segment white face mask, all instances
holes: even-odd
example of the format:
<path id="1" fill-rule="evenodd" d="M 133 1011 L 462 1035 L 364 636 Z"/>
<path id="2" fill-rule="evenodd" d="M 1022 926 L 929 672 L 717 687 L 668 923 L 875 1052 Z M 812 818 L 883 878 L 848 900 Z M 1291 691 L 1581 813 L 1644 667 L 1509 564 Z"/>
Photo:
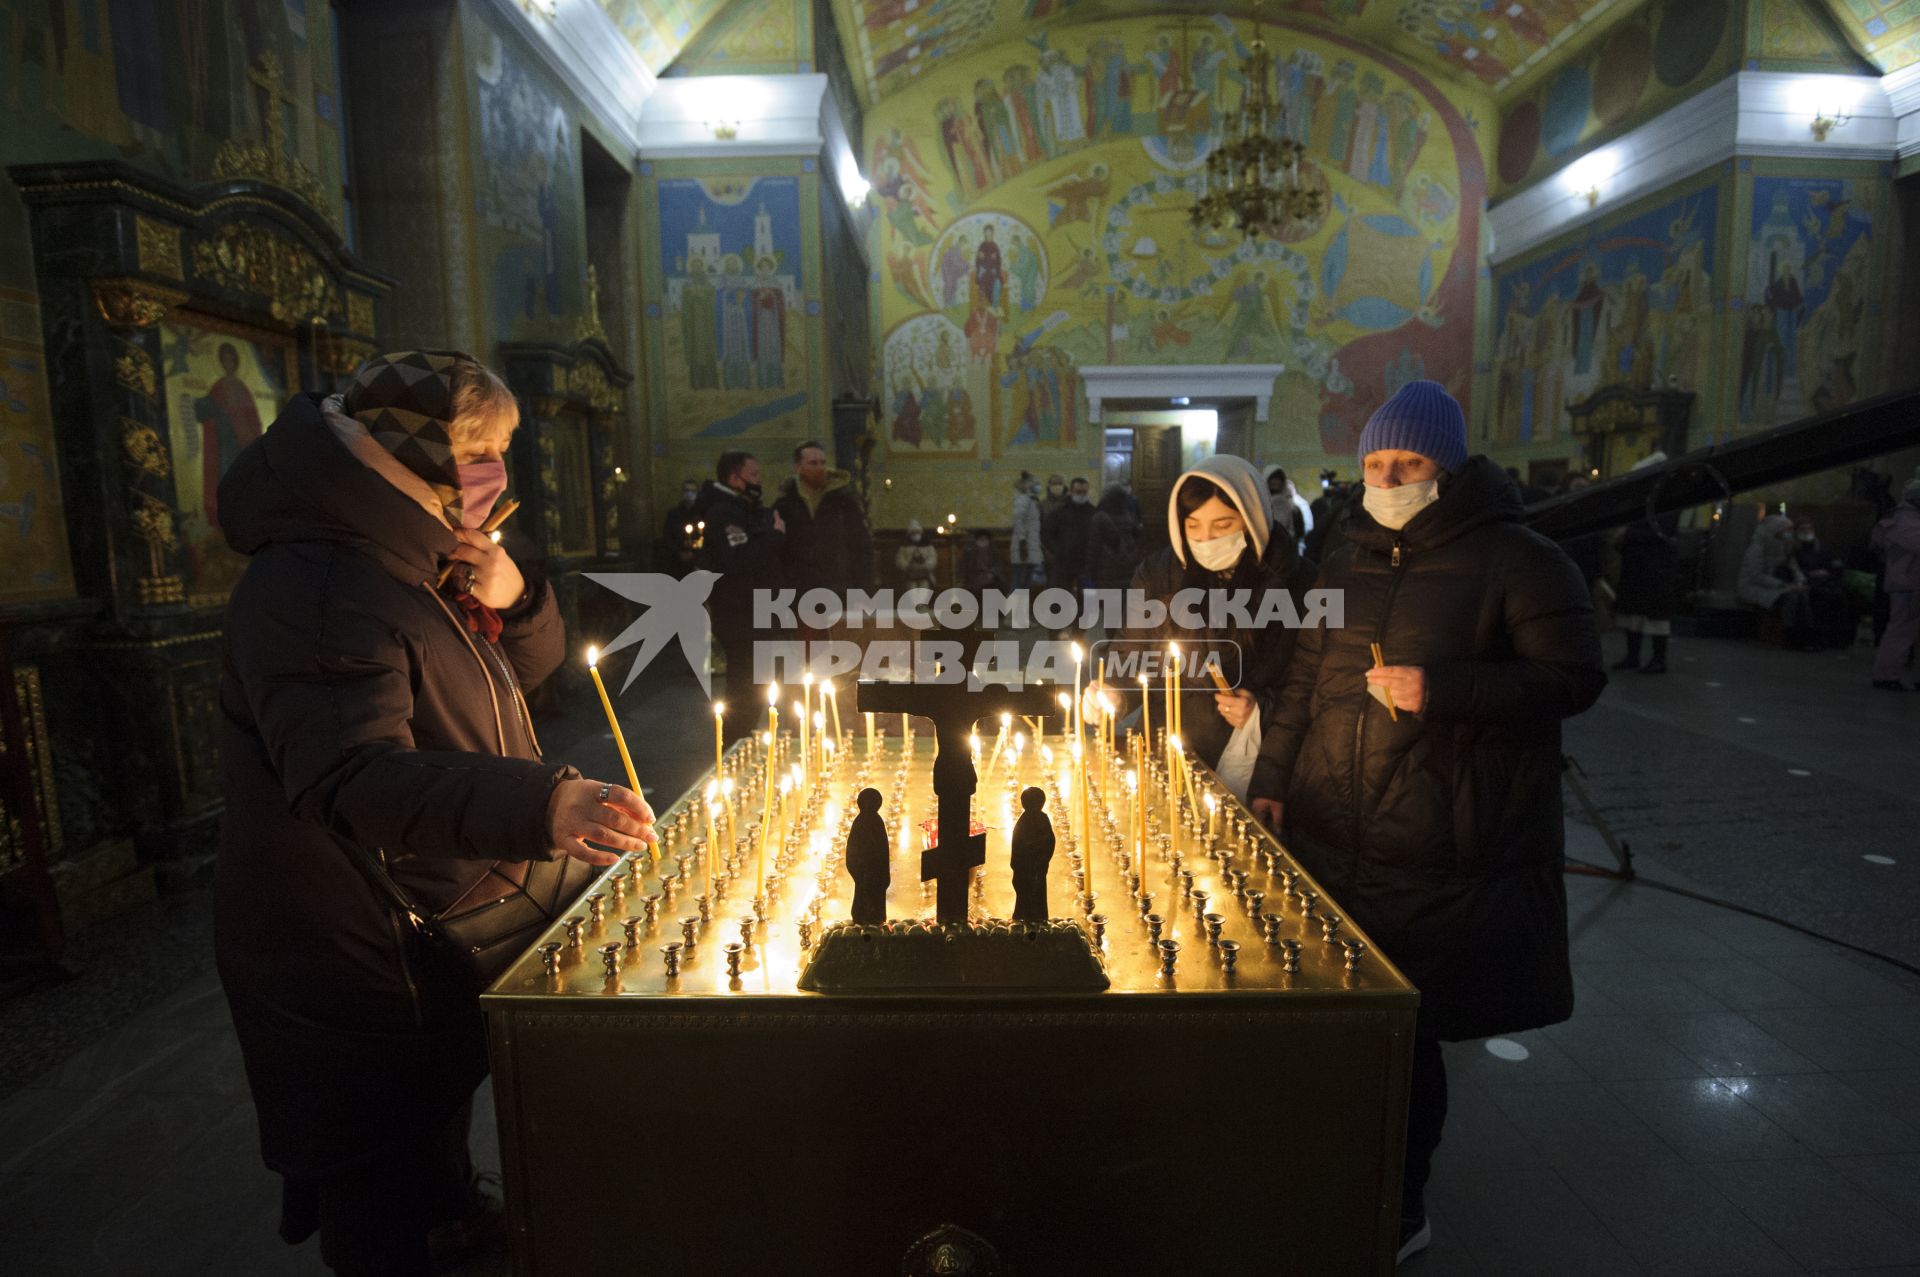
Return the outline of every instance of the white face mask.
<path id="1" fill-rule="evenodd" d="M 1376 522 L 1388 529 L 1398 531 L 1423 509 L 1438 499 L 1437 478 L 1424 481 L 1404 484 L 1391 488 L 1366 486 L 1363 497 L 1363 506 Z"/>
<path id="2" fill-rule="evenodd" d="M 1237 563 L 1247 545 L 1245 531 L 1202 541 L 1190 541 L 1189 545 L 1195 560 L 1201 567 L 1211 571 L 1225 571 Z"/>

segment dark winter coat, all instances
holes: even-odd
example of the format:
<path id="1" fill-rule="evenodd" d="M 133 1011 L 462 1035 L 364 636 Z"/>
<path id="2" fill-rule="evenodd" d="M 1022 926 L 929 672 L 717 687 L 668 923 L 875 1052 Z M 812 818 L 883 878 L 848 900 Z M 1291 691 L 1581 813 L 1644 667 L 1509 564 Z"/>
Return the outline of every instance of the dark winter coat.
<path id="1" fill-rule="evenodd" d="M 784 555 L 790 578 L 782 584 L 802 590 L 819 587 L 843 594 L 853 588 L 872 590 L 874 580 L 872 537 L 865 511 L 846 471 L 829 471 L 827 486 L 811 504 L 796 475 L 786 478 L 774 507 L 786 526 Z"/>
<path id="2" fill-rule="evenodd" d="M 1669 514 L 1661 518 L 1658 526 L 1642 519 L 1628 525 L 1622 532 L 1618 546 L 1620 561 L 1620 582 L 1613 608 L 1617 616 L 1643 616 L 1650 620 L 1670 620 L 1679 605 L 1679 557 L 1676 539 L 1677 521 Z"/>
<path id="3" fill-rule="evenodd" d="M 1517 524 L 1522 508 L 1510 480 L 1484 457 L 1474 457 L 1458 475 L 1442 480 L 1439 498 L 1395 534 L 1356 512 L 1319 585 L 1344 591 L 1344 627 L 1303 631 L 1273 717 L 1267 722 L 1250 796 L 1285 800 L 1285 843 L 1303 865 L 1420 989 L 1422 1030 L 1454 1041 L 1564 1021 L 1573 1010 L 1564 888 L 1561 720 L 1589 708 L 1605 684 L 1589 594 L 1575 567 L 1554 544 Z M 1386 664 L 1422 666 L 1428 680 L 1423 714 L 1400 713 L 1397 722 L 1365 690 L 1372 642 L 1381 643 Z"/>
<path id="4" fill-rule="evenodd" d="M 1304 593 L 1315 585 L 1318 574 L 1313 564 L 1300 558 L 1295 543 L 1283 535 L 1270 540 L 1264 561 L 1254 564 L 1243 554 L 1243 564 L 1231 573 L 1216 573 L 1181 563 L 1170 545 L 1145 559 L 1134 575 L 1129 587 L 1163 603 L 1184 588 L 1250 590 L 1249 614 L 1258 612 L 1265 590 L 1289 591 L 1296 614 L 1305 611 Z M 1257 631 L 1195 630 L 1178 627 L 1171 618 L 1155 628 L 1129 628 L 1122 632 L 1125 639 L 1150 641 L 1158 650 L 1173 640 L 1192 652 L 1213 641 L 1234 641 L 1240 648 L 1239 686 L 1255 694 L 1263 722 L 1273 711 L 1301 630 L 1276 624 Z M 1209 679 L 1196 686 L 1192 680 L 1184 683 L 1180 707 L 1185 745 L 1210 766 L 1217 766 L 1233 733 L 1215 703 L 1215 689 Z M 1155 688 L 1154 715 L 1161 715 L 1160 689 Z"/>
<path id="5" fill-rule="evenodd" d="M 480 1009 L 417 944 L 349 859 L 348 844 L 384 853 L 394 879 L 421 905 L 436 912 L 490 883 L 493 862 L 550 859 L 547 805 L 555 784 L 578 773 L 540 760 L 523 694 L 563 659 L 563 631 L 548 587 L 507 615 L 497 648 L 470 632 L 432 584 L 456 538 L 444 524 L 354 456 L 324 422 L 315 396 L 300 396 L 234 463 L 219 491 L 224 534 L 251 561 L 228 606 L 220 704 L 226 809 L 215 881 L 215 950 L 257 1109 L 267 1165 L 292 1178 L 319 1181 L 445 1122 L 487 1071 Z"/>
<path id="6" fill-rule="evenodd" d="M 1089 575 L 1089 550 L 1091 526 L 1095 511 L 1092 503 L 1078 503 L 1068 500 L 1043 517 L 1042 535 L 1049 584 L 1071 589 L 1083 577 Z"/>
<path id="7" fill-rule="evenodd" d="M 790 584 L 785 578 L 785 534 L 775 529 L 773 512 L 726 485 L 710 480 L 701 492 L 697 507 L 706 524 L 700 565 L 721 574 L 709 596 L 708 603 L 714 636 L 722 645 L 747 641 L 752 637 L 752 595 L 756 589 L 775 589 Z"/>
<path id="8" fill-rule="evenodd" d="M 1088 549 L 1088 571 L 1097 589 L 1125 589 L 1140 562 L 1137 538 L 1138 521 L 1131 512 L 1131 502 L 1124 490 L 1116 486 L 1104 493 L 1089 526 Z"/>

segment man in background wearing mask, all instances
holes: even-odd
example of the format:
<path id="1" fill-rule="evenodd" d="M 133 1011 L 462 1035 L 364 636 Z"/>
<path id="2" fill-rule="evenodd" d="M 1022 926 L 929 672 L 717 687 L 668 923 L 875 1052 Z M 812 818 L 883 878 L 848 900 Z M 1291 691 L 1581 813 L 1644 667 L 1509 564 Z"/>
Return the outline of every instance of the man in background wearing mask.
<path id="1" fill-rule="evenodd" d="M 1419 988 L 1402 1205 L 1402 1259 L 1429 1243 L 1423 1191 L 1446 1116 L 1446 1084 L 1440 1043 L 1521 1031 L 1568 1019 L 1573 1002 L 1562 869 L 1561 720 L 1589 708 L 1606 682 L 1588 591 L 1577 568 L 1556 545 L 1519 525 L 1520 496 L 1505 474 L 1483 455 L 1469 458 L 1462 409 L 1438 383 L 1417 380 L 1400 389 L 1368 422 L 1358 443 L 1365 493 L 1319 583 L 1344 595 L 1344 627 L 1303 631 L 1269 722 L 1249 792 L 1256 812 L 1284 833 L 1288 849 Z"/>
<path id="2" fill-rule="evenodd" d="M 1048 529 L 1052 526 L 1055 514 L 1069 504 L 1065 477 L 1058 473 L 1053 473 L 1048 476 L 1044 495 L 1040 502 L 1041 535 L 1043 547 L 1043 566 L 1047 584 L 1072 587 L 1073 580 L 1059 576 L 1060 568 L 1056 561 Z"/>
<path id="3" fill-rule="evenodd" d="M 697 509 L 700 487 L 698 479 L 686 479 L 683 484 L 680 500 L 667 510 L 662 522 L 661 545 L 659 567 L 677 578 L 682 578 L 697 565 L 694 543 L 698 536 L 697 524 L 700 516 Z"/>
<path id="4" fill-rule="evenodd" d="M 781 587 L 785 525 L 778 513 L 763 506 L 760 466 L 753 454 L 728 450 L 717 459 L 716 478 L 704 487 L 695 509 L 706 525 L 700 566 L 721 574 L 707 599 L 713 634 L 726 659 L 726 737 L 730 741 L 751 731 L 764 711 L 764 698 L 757 694 L 753 666 L 752 596 L 756 589 L 775 589 Z"/>
<path id="5" fill-rule="evenodd" d="M 1091 502 L 1089 481 L 1076 476 L 1071 482 L 1067 501 L 1047 513 L 1043 518 L 1042 537 L 1046 560 L 1048 584 L 1069 589 L 1084 588 L 1091 584 L 1088 554 L 1091 526 L 1095 510 Z"/>

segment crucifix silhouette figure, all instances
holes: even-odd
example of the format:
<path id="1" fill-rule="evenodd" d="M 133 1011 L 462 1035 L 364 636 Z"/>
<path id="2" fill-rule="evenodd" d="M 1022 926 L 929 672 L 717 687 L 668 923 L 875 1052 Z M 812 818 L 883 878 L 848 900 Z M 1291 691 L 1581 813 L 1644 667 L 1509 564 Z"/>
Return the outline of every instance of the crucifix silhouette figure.
<path id="1" fill-rule="evenodd" d="M 1050 684 L 1015 688 L 988 684 L 970 689 L 967 683 L 886 683 L 863 681 L 857 686 L 857 706 L 860 711 L 913 714 L 933 720 L 936 740 L 933 780 L 937 803 L 937 846 L 923 854 L 921 880 L 937 879 L 937 921 L 942 924 L 966 922 L 969 871 L 985 861 L 985 835 L 970 834 L 970 799 L 978 784 L 968 737 L 979 719 L 1005 712 L 1020 714 L 1058 713 L 1059 687 Z"/>

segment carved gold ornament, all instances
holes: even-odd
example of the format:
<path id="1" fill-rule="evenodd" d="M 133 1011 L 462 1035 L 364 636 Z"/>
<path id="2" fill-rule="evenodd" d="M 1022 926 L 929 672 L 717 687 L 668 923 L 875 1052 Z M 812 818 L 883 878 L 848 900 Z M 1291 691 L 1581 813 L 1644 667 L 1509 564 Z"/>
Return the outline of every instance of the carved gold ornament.
<path id="1" fill-rule="evenodd" d="M 170 507 L 154 498 L 143 495 L 141 505 L 132 512 L 132 520 L 136 535 L 155 550 L 170 550 L 176 543 L 174 515 Z"/>
<path id="2" fill-rule="evenodd" d="M 284 324 L 318 323 L 341 312 L 340 296 L 319 259 L 305 247 L 253 224 L 230 223 L 220 228 L 213 237 L 192 246 L 195 275 L 216 285 L 266 298 L 272 318 Z"/>
<path id="3" fill-rule="evenodd" d="M 184 277 L 180 227 L 136 214 L 135 221 L 137 260 L 139 270 L 181 281 Z"/>
<path id="4" fill-rule="evenodd" d="M 122 328 L 149 328 L 164 319 L 172 308 L 188 301 L 188 295 L 181 291 L 131 278 L 117 277 L 92 279 L 91 287 L 96 305 L 103 318 L 110 326 Z"/>
<path id="5" fill-rule="evenodd" d="M 265 142 L 236 139 L 224 143 L 214 157 L 213 174 L 216 179 L 247 179 L 263 181 L 287 189 L 332 221 L 334 217 L 333 201 L 327 197 L 314 174 L 301 161 L 288 156 L 282 105 L 296 103 L 299 97 L 287 88 L 279 59 L 270 51 L 261 55 L 247 77 L 266 98 L 264 117 Z"/>
<path id="6" fill-rule="evenodd" d="M 121 441 L 124 453 L 129 463 L 144 471 L 157 477 L 164 477 L 171 473 L 169 454 L 160 436 L 154 429 L 130 418 L 121 417 Z"/>
<path id="7" fill-rule="evenodd" d="M 118 358 L 115 363 L 116 379 L 121 386 L 151 399 L 157 394 L 157 372 L 150 358 L 143 352 L 135 350 Z"/>
<path id="8" fill-rule="evenodd" d="M 596 412 L 619 413 L 622 405 L 622 393 L 612 386 L 603 370 L 590 360 L 583 360 L 564 372 L 565 391 L 570 397 L 586 400 Z"/>
<path id="9" fill-rule="evenodd" d="M 375 333 L 374 300 L 371 296 L 351 291 L 346 293 L 347 327 L 352 332 L 369 336 Z"/>
<path id="10" fill-rule="evenodd" d="M 352 372 L 376 353 L 372 343 L 323 332 L 316 342 L 316 356 L 323 371 L 336 376 L 343 376 Z"/>

